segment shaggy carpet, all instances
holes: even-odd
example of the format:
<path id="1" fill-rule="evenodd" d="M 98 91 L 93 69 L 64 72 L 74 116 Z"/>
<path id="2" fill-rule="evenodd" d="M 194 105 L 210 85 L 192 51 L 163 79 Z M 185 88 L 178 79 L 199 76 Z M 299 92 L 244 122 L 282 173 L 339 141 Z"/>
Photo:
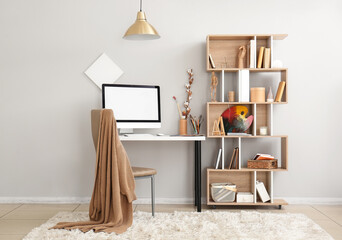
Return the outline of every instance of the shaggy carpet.
<path id="1" fill-rule="evenodd" d="M 53 226 L 57 223 L 63 221 L 79 221 L 88 220 L 88 212 L 61 212 L 49 220 L 44 224 L 32 230 L 23 240 L 68 240 L 72 239 L 81 240 L 99 240 L 126 239 L 143 240 L 147 239 L 156 240 L 171 240 L 175 239 L 188 240 L 192 239 L 209 240 L 213 239 L 252 240 L 260 239 L 265 240 L 272 239 L 283 240 L 302 239 L 318 240 L 333 239 L 323 229 L 303 214 L 281 213 L 262 213 L 254 211 L 228 212 L 209 211 L 199 213 L 191 212 L 157 213 L 153 219 L 150 213 L 142 212 L 138 212 L 134 213 L 134 221 L 132 226 L 124 233 L 120 235 L 101 233 L 95 233 L 91 231 L 84 233 L 78 230 L 48 230 L 48 228 Z"/>

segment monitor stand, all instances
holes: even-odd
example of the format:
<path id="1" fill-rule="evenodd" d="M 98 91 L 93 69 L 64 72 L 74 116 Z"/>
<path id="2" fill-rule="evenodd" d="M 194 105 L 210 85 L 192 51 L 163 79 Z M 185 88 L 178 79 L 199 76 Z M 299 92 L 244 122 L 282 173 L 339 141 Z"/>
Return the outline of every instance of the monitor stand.
<path id="1" fill-rule="evenodd" d="M 120 127 L 119 132 L 120 135 L 129 134 L 133 134 L 133 128 L 121 128 Z"/>

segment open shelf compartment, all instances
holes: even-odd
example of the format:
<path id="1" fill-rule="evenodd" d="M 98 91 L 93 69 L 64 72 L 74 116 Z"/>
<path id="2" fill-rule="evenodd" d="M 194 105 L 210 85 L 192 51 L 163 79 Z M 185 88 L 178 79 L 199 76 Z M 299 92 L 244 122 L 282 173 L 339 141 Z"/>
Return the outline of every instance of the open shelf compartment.
<path id="1" fill-rule="evenodd" d="M 242 103 L 235 102 L 233 103 L 228 102 L 208 102 L 207 105 L 207 138 L 220 138 L 225 137 L 225 138 L 248 137 L 269 137 L 273 136 L 273 104 Z M 252 115 L 254 116 L 253 122 L 247 131 L 247 134 L 250 134 L 250 136 L 218 136 L 213 134 L 214 126 L 214 122 L 218 120 L 222 113 L 227 109 L 233 106 L 243 106 L 247 107 L 248 111 L 247 116 Z M 260 127 L 266 126 L 268 130 L 267 135 L 260 135 Z"/>
<path id="2" fill-rule="evenodd" d="M 261 171 L 244 171 L 242 170 L 238 171 L 234 171 L 217 169 L 207 168 L 207 205 L 227 205 L 225 206 L 234 205 L 246 205 L 269 206 L 276 206 L 287 205 L 288 203 L 281 199 L 274 199 L 273 192 L 273 172 Z M 252 202 L 247 203 L 241 202 L 236 202 L 236 197 L 234 202 L 216 202 L 212 199 L 211 192 L 211 183 L 227 183 L 229 182 L 235 184 L 237 188 L 237 192 L 251 192 L 254 198 Z M 256 180 L 263 182 L 265 187 L 267 191 L 270 196 L 271 200 L 266 202 L 262 202 L 259 197 L 256 188 Z"/>
<path id="3" fill-rule="evenodd" d="M 273 48 L 273 40 L 282 40 L 286 38 L 288 34 L 247 34 L 243 35 L 207 35 L 207 56 L 206 60 L 207 66 L 207 71 L 218 71 L 223 69 L 229 71 L 236 71 L 233 69 L 237 69 L 237 56 L 239 51 L 239 47 L 243 45 L 246 46 L 250 44 L 250 40 L 256 40 L 256 49 L 255 56 L 257 56 L 259 52 L 260 46 L 263 46 L 271 48 L 271 66 L 272 68 Z M 215 65 L 215 68 L 212 68 L 209 61 L 209 54 L 211 55 Z M 247 56 L 244 60 L 244 66 L 247 66 Z"/>

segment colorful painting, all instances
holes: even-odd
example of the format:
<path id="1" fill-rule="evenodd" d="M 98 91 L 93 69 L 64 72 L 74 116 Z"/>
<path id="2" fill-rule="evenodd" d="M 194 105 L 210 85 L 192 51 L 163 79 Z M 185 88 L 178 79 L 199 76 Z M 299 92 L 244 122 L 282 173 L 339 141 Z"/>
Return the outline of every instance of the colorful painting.
<path id="1" fill-rule="evenodd" d="M 245 133 L 251 125 L 253 121 L 254 118 L 252 114 L 248 117 L 246 117 L 246 116 L 248 112 L 248 108 L 245 106 L 232 106 L 223 112 L 221 116 L 222 116 L 225 130 L 226 134 L 229 133 Z"/>

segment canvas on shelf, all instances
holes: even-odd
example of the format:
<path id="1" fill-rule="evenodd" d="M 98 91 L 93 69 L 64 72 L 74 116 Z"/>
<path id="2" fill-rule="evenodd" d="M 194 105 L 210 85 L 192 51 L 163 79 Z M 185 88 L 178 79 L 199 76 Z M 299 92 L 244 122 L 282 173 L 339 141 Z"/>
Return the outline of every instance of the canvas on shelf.
<path id="1" fill-rule="evenodd" d="M 108 56 L 104 53 L 84 72 L 101 90 L 102 88 L 102 84 L 105 83 L 114 83 L 123 73 L 123 72 Z"/>

